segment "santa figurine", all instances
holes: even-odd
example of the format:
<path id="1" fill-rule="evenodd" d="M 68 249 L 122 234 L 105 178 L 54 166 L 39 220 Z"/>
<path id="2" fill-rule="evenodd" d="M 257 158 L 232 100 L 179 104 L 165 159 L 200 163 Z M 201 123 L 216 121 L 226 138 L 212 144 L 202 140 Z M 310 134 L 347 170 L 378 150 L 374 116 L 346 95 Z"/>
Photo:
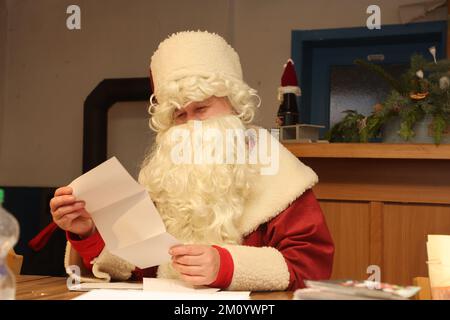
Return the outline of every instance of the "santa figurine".
<path id="1" fill-rule="evenodd" d="M 256 91 L 245 83 L 238 54 L 223 38 L 214 33 L 186 31 L 173 34 L 159 44 L 151 59 L 150 66 L 154 91 L 150 101 L 150 127 L 157 132 L 156 141 L 140 167 L 139 181 L 147 190 L 155 204 L 168 231 L 183 244 L 169 248 L 171 260 L 158 266 L 141 269 L 109 252 L 88 211 L 83 200 L 75 197 L 71 188 L 66 186 L 57 189 L 50 205 L 54 223 L 67 232 L 67 244 L 65 262 L 66 268 L 77 264 L 81 271 L 80 275 L 70 274 L 82 281 L 140 280 L 144 277 L 153 277 L 179 279 L 191 285 L 204 285 L 230 290 L 262 291 L 275 290 L 292 290 L 304 287 L 304 280 L 321 280 L 330 278 L 332 270 L 334 246 L 321 209 L 311 188 L 319 181 L 316 173 L 301 162 L 265 130 L 251 124 L 259 103 Z M 191 138 L 199 127 L 224 138 L 229 133 L 254 132 L 224 153 L 218 152 L 217 140 L 207 135 L 200 137 L 201 147 L 199 161 L 192 161 L 192 156 L 174 160 L 174 148 L 181 146 L 172 138 L 181 132 Z M 250 161 L 254 151 L 270 143 L 268 158 L 274 164 L 271 170 L 257 157 Z M 242 153 L 244 161 L 223 161 Z M 195 146 L 188 137 L 186 145 Z M 211 155 L 215 161 L 205 161 Z M 142 252 L 149 255 L 153 252 Z"/>
<path id="2" fill-rule="evenodd" d="M 278 89 L 278 101 L 281 103 L 278 110 L 276 122 L 278 126 L 283 126 L 294 125 L 299 122 L 299 114 L 297 104 L 297 97 L 301 95 L 301 91 L 298 83 L 294 63 L 290 58 L 284 66 L 283 74 L 281 80 L 281 85 Z"/>

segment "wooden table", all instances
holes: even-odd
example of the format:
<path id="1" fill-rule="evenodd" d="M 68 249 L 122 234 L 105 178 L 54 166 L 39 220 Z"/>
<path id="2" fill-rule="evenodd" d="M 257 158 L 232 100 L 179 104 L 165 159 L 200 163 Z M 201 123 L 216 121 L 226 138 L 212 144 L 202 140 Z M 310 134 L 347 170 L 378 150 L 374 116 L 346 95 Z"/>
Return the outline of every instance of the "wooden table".
<path id="1" fill-rule="evenodd" d="M 62 277 L 39 276 L 29 275 L 20 275 L 15 277 L 17 285 L 16 292 L 16 300 L 67 300 L 72 299 L 84 293 L 85 292 L 68 291 L 66 283 L 66 278 Z M 293 292 L 288 292 L 278 291 L 276 292 L 257 292 L 251 293 L 250 298 L 253 300 L 288 300 L 292 299 Z"/>

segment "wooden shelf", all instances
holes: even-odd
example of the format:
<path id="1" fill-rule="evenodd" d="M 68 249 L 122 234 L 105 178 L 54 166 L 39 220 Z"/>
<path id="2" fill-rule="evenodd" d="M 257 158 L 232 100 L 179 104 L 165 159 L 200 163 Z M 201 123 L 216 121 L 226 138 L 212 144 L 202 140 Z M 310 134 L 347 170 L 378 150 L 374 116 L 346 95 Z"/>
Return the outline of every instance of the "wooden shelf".
<path id="1" fill-rule="evenodd" d="M 450 160 L 450 144 L 444 144 L 437 146 L 433 144 L 398 144 L 376 143 L 284 143 L 284 146 L 299 158 L 368 158 L 391 159 L 445 159 Z"/>

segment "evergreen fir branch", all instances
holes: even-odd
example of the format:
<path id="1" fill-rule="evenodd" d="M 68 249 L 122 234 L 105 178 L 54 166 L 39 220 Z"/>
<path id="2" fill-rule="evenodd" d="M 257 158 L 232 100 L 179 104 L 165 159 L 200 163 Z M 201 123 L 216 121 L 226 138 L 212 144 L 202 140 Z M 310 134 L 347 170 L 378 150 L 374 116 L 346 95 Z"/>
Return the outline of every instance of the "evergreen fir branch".
<path id="1" fill-rule="evenodd" d="M 447 122 L 445 118 L 441 113 L 436 113 L 433 118 L 432 127 L 434 134 L 434 140 L 436 145 L 440 144 L 442 138 L 442 134 L 443 134 L 447 127 Z"/>
<path id="2" fill-rule="evenodd" d="M 450 60 L 448 59 L 443 59 L 445 60 L 440 60 L 436 63 L 432 62 L 430 62 L 424 66 L 424 71 L 431 73 L 447 73 L 450 69 Z"/>
<path id="3" fill-rule="evenodd" d="M 404 140 L 408 140 L 413 138 L 415 136 L 415 132 L 412 130 L 412 126 L 410 125 L 406 122 L 402 122 L 400 125 L 400 129 L 398 132 L 398 133 Z"/>
<path id="4" fill-rule="evenodd" d="M 400 116 L 400 129 L 397 133 L 405 140 L 411 139 L 415 134 L 413 129 L 415 124 L 427 115 L 433 115 L 432 129 L 435 143 L 439 144 L 442 140 L 442 135 L 450 124 L 450 60 L 429 61 L 420 55 L 415 54 L 411 57 L 409 69 L 401 75 L 395 78 L 380 66 L 363 60 L 355 60 L 355 64 L 360 66 L 371 72 L 375 73 L 390 85 L 392 89 L 380 108 L 367 117 L 353 110 L 345 110 L 345 117 L 330 130 L 327 135 L 330 141 L 353 142 L 366 142 L 375 137 L 383 125 L 392 118 Z M 420 69 L 423 73 L 423 77 L 416 74 Z"/>
<path id="5" fill-rule="evenodd" d="M 402 87 L 402 83 L 396 79 L 390 74 L 380 66 L 372 63 L 369 63 L 364 60 L 360 59 L 356 59 L 354 62 L 355 64 L 364 68 L 371 72 L 375 73 L 379 76 L 393 88 L 399 92 L 404 92 L 404 88 Z"/>
<path id="6" fill-rule="evenodd" d="M 419 70 L 424 70 L 430 63 L 429 61 L 425 59 L 422 55 L 416 53 L 412 55 L 410 59 L 410 71 L 414 73 L 414 74 Z"/>
<path id="7" fill-rule="evenodd" d="M 400 127 L 399 134 L 404 140 L 408 140 L 414 137 L 415 133 L 413 129 L 414 125 L 419 121 L 423 119 L 424 113 L 422 109 L 419 106 L 415 105 L 409 108 L 406 108 L 400 111 L 401 123 Z"/>
<path id="8" fill-rule="evenodd" d="M 365 117 L 354 110 L 347 110 L 342 113 L 346 113 L 346 116 L 338 123 L 333 126 L 330 131 L 326 134 L 326 138 L 332 142 L 359 142 L 359 137 L 358 122 Z"/>
<path id="9" fill-rule="evenodd" d="M 421 109 L 422 109 L 425 114 L 432 114 L 436 112 L 437 106 L 436 105 L 431 103 L 430 99 L 425 99 L 418 102 L 417 101 L 417 106 Z"/>
<path id="10" fill-rule="evenodd" d="M 384 108 L 383 107 L 382 113 L 384 116 L 388 116 L 392 113 L 394 112 L 395 113 L 403 109 L 408 107 L 411 103 L 410 99 L 404 96 L 397 91 L 396 90 L 392 90 L 388 96 L 383 104 Z"/>
<path id="11" fill-rule="evenodd" d="M 404 95 L 405 95 L 412 91 L 411 77 L 410 76 L 408 72 L 404 72 L 399 78 L 400 78 L 399 81 L 402 89 L 403 90 L 398 92 L 400 92 Z"/>
<path id="12" fill-rule="evenodd" d="M 383 125 L 393 116 L 392 111 L 390 114 L 374 113 L 367 117 L 366 126 L 362 129 L 360 133 L 361 137 L 361 142 L 367 142 L 371 139 L 376 137 L 380 130 Z"/>

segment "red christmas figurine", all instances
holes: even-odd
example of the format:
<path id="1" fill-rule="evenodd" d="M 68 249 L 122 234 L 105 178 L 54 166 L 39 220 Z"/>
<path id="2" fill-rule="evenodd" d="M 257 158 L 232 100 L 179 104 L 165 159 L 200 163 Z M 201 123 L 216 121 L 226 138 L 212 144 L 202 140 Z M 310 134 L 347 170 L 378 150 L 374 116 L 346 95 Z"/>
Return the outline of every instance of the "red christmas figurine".
<path id="1" fill-rule="evenodd" d="M 290 58 L 284 66 L 284 71 L 281 80 L 281 87 L 278 88 L 278 99 L 280 102 L 280 106 L 277 115 L 277 122 L 278 126 L 293 125 L 297 124 L 299 120 L 298 117 L 299 116 L 297 104 L 297 96 L 301 96 L 301 91 L 298 83 L 293 61 Z"/>

